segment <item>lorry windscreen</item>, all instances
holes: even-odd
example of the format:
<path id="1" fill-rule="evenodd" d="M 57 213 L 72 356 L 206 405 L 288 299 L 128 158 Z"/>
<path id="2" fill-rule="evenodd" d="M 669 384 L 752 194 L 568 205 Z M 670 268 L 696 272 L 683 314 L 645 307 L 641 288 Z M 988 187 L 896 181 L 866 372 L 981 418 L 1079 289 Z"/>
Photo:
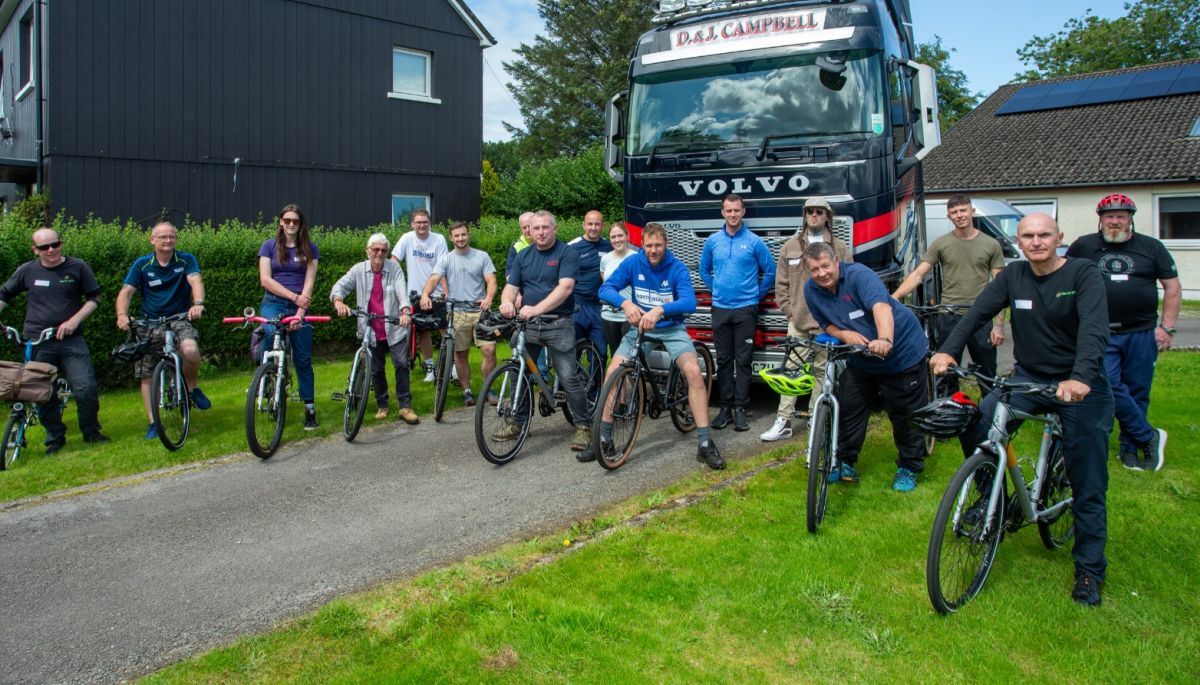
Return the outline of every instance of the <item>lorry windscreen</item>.
<path id="1" fill-rule="evenodd" d="M 819 140 L 859 140 L 884 135 L 886 98 L 879 53 L 856 51 L 785 56 L 695 67 L 640 76 L 633 83 L 630 96 L 627 153 L 631 156 L 648 155 L 651 151 L 713 149 L 736 147 L 758 148 L 767 138 L 774 144 L 785 144 L 790 140 L 807 143 Z M 840 73 L 827 67 L 845 67 Z"/>

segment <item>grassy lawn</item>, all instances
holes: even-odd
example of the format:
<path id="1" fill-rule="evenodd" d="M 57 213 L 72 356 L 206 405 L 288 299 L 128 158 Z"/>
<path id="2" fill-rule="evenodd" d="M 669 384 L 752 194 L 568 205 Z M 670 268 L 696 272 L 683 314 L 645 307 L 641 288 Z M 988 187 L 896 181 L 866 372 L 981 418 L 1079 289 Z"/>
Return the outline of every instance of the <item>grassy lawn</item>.
<path id="1" fill-rule="evenodd" d="M 528 541 L 427 575 L 333 602 L 288 626 L 171 667 L 146 679 L 153 683 L 310 682 L 570 683 L 1021 682 L 1197 682 L 1200 678 L 1200 554 L 1194 527 L 1200 499 L 1200 471 L 1193 448 L 1200 436 L 1196 412 L 1200 355 L 1176 351 L 1160 358 L 1152 418 L 1170 431 L 1166 467 L 1158 474 L 1128 472 L 1110 461 L 1108 576 L 1103 608 L 1082 608 L 1069 599 L 1073 568 L 1068 551 L 1046 551 L 1033 528 L 1008 536 L 982 595 L 954 617 L 938 617 L 929 605 L 924 588 L 924 559 L 932 520 L 942 488 L 962 459 L 955 444 L 940 445 L 915 493 L 891 493 L 890 438 L 876 425 L 860 463 L 861 484 L 833 487 L 826 522 L 818 536 L 804 531 L 805 468 L 796 460 L 704 494 L 692 507 L 671 506 L 688 488 L 695 490 L 750 467 L 739 461 L 724 475 L 701 474 L 666 491 L 641 496 L 558 535 Z M 643 511 L 658 511 L 627 526 L 614 524 Z"/>
<path id="2" fill-rule="evenodd" d="M 182 449 L 169 453 L 158 440 L 143 440 L 148 423 L 138 389 L 104 392 L 101 397 L 100 418 L 104 433 L 113 441 L 104 445 L 86 445 L 79 434 L 74 403 L 70 403 L 63 419 L 68 428 L 66 448 L 49 458 L 44 453 L 45 430 L 38 426 L 29 432 L 29 447 L 14 466 L 0 474 L 0 502 L 181 464 L 198 462 L 234 453 L 247 453 L 243 413 L 245 395 L 252 371 L 218 373 L 201 371 L 200 386 L 214 403 L 211 409 L 204 412 L 192 409 L 189 437 Z M 331 393 L 345 391 L 351 356 L 348 352 L 337 359 L 314 361 L 316 407 L 320 426 L 317 431 L 303 431 L 303 404 L 290 402 L 283 443 L 341 432 L 344 404 L 331 399 Z M 432 421 L 433 385 L 423 383 L 423 372 L 412 376 L 413 409 L 426 421 Z M 375 402 L 371 395 L 362 430 L 385 423 L 374 419 Z M 394 375 L 389 360 L 388 373 L 392 413 L 388 421 L 396 421 L 396 400 L 393 387 Z M 477 388 L 481 382 L 478 371 L 479 352 L 472 347 L 473 385 Z M 461 407 L 461 394 L 452 386 L 446 408 Z M 506 356 L 507 348 L 497 352 Z M 7 420 L 7 407 L 2 415 Z"/>
<path id="3" fill-rule="evenodd" d="M 1181 304 L 1181 312 L 1193 315 L 1200 315 L 1200 301 L 1192 300 L 1184 300 Z M 1161 312 L 1161 305 L 1160 310 Z"/>

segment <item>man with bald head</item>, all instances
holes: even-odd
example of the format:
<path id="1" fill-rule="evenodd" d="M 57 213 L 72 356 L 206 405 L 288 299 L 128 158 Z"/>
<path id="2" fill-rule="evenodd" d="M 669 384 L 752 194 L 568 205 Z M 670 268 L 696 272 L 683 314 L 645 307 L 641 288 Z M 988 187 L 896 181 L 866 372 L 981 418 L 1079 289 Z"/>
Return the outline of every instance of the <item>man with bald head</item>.
<path id="1" fill-rule="evenodd" d="M 41 228 L 33 233 L 32 249 L 36 259 L 23 263 L 0 289 L 0 312 L 11 298 L 23 292 L 27 293 L 23 334 L 26 339 L 36 339 L 47 328 L 56 328 L 53 338 L 33 348 L 32 360 L 55 365 L 71 385 L 76 402 L 79 426 L 85 442 L 101 444 L 110 440 L 102 434 L 98 416 L 98 388 L 88 346 L 79 331 L 82 324 L 99 306 L 101 288 L 90 267 L 84 261 L 63 255 L 61 239 L 52 228 Z M 63 448 L 66 442 L 66 427 L 62 420 L 58 397 L 54 396 L 39 407 L 39 414 L 46 431 L 46 454 L 53 454 Z"/>
<path id="2" fill-rule="evenodd" d="M 606 347 L 600 299 L 598 294 L 601 283 L 600 257 L 612 251 L 612 244 L 601 235 L 604 225 L 603 215 L 597 209 L 586 212 L 583 221 L 583 234 L 567 243 L 579 254 L 579 269 L 574 290 L 575 304 L 573 315 L 576 340 L 590 339 L 602 354 Z"/>
<path id="3" fill-rule="evenodd" d="M 1017 226 L 1017 243 L 1027 259 L 1009 264 L 988 284 L 930 361 L 934 372 L 942 375 L 950 364 L 958 362 L 968 339 L 979 327 L 1009 307 L 1016 364 L 1012 380 L 1057 385 L 1055 398 L 1015 394 L 1008 399 L 1009 406 L 1028 413 L 1056 413 L 1063 423 L 1063 445 L 1068 477 L 1073 492 L 1075 581 L 1071 596 L 1077 603 L 1099 606 L 1105 573 L 1107 462 L 1108 441 L 1113 422 L 1114 402 L 1103 362 L 1108 340 L 1108 311 L 1105 285 L 1096 264 L 1090 260 L 1059 257 L 1056 251 L 1062 237 L 1056 222 L 1046 214 L 1036 213 L 1024 217 Z M 969 455 L 986 437 L 998 398 L 994 391 L 980 403 L 981 418 L 960 438 L 964 455 Z"/>

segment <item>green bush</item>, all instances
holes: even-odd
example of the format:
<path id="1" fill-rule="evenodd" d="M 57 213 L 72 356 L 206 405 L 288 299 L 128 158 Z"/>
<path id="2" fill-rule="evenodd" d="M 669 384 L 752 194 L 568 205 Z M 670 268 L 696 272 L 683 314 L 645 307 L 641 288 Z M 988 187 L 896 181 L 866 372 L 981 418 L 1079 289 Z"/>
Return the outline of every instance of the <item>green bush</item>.
<path id="1" fill-rule="evenodd" d="M 610 222 L 623 217 L 623 194 L 620 186 L 612 181 L 603 167 L 603 148 L 593 147 L 576 156 L 555 158 L 539 165 L 523 167 L 514 179 L 503 181 L 489 208 L 502 215 L 514 217 L 530 209 L 546 209 L 558 215 L 581 218 L 588 210 L 599 209 Z"/>

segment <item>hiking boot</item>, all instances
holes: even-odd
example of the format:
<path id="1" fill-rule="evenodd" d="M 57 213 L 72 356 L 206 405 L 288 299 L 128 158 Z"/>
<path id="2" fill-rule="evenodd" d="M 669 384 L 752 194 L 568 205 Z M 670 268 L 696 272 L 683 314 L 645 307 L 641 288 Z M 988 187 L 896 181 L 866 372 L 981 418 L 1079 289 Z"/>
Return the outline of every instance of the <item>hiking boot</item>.
<path id="1" fill-rule="evenodd" d="M 893 479 L 892 486 L 893 490 L 899 492 L 911 492 L 916 488 L 918 475 L 909 469 L 901 467 L 897 471 Z"/>
<path id="2" fill-rule="evenodd" d="M 595 443 L 592 443 L 583 450 L 576 453 L 575 456 L 576 460 L 582 463 L 596 461 L 597 457 L 597 447 Z"/>
<path id="3" fill-rule="evenodd" d="M 52 455 L 60 451 L 65 447 L 66 441 L 66 437 L 61 437 L 45 445 L 45 454 L 48 456 Z"/>
<path id="4" fill-rule="evenodd" d="M 591 442 L 591 430 L 585 427 L 577 427 L 571 442 L 569 446 L 572 451 L 579 452 L 587 449 Z"/>
<path id="5" fill-rule="evenodd" d="M 520 429 L 515 423 L 509 422 L 504 425 L 492 435 L 492 439 L 498 441 L 508 441 L 517 439 L 520 434 Z"/>
<path id="6" fill-rule="evenodd" d="M 829 483 L 843 482 L 852 484 L 860 482 L 854 465 L 846 463 L 839 463 L 835 469 L 831 470 L 827 478 Z"/>
<path id="7" fill-rule="evenodd" d="M 1167 432 L 1163 429 L 1154 429 L 1154 434 L 1149 443 L 1141 449 L 1144 458 L 1141 462 L 1143 470 L 1159 471 L 1164 463 L 1165 455 L 1165 446 L 1167 439 Z"/>
<path id="8" fill-rule="evenodd" d="M 722 430 L 732 422 L 733 418 L 733 411 L 728 407 L 722 407 L 717 416 L 711 423 L 711 427 L 716 430 Z"/>
<path id="9" fill-rule="evenodd" d="M 766 442 L 771 442 L 792 437 L 793 434 L 789 419 L 778 417 L 774 423 L 771 429 L 760 435 L 760 440 Z"/>
<path id="10" fill-rule="evenodd" d="M 1101 605 L 1102 601 L 1101 592 L 1102 586 L 1102 582 L 1097 580 L 1086 572 L 1077 570 L 1075 577 L 1075 583 L 1071 595 L 1072 599 L 1079 604 L 1096 607 Z"/>
<path id="11" fill-rule="evenodd" d="M 463 392 L 463 405 L 467 407 L 472 407 L 476 405 L 476 400 L 471 390 L 466 388 Z"/>
<path id="12" fill-rule="evenodd" d="M 409 425 L 416 425 L 420 422 L 418 415 L 409 407 L 403 407 L 398 410 L 398 418 Z"/>
<path id="13" fill-rule="evenodd" d="M 150 423 L 144 435 L 144 440 L 154 440 L 158 439 L 158 435 L 155 427 L 153 423 Z"/>
<path id="14" fill-rule="evenodd" d="M 198 409 L 204 411 L 211 408 L 212 404 L 209 398 L 208 398 L 199 387 L 191 389 L 190 395 L 192 404 Z"/>
<path id="15" fill-rule="evenodd" d="M 749 429 L 748 419 L 745 407 L 734 407 L 733 414 L 734 431 L 743 432 Z"/>
<path id="16" fill-rule="evenodd" d="M 725 468 L 726 464 L 716 445 L 710 440 L 708 440 L 699 445 L 697 453 L 697 461 L 704 462 L 711 470 L 720 470 Z"/>
<path id="17" fill-rule="evenodd" d="M 1126 468 L 1132 470 L 1143 470 L 1143 465 L 1142 460 L 1137 450 L 1129 447 L 1121 446 L 1118 457 L 1121 464 Z"/>
<path id="18" fill-rule="evenodd" d="M 375 414 L 375 419 L 380 420 L 385 419 L 388 417 L 390 410 L 388 407 L 380 407 Z"/>
<path id="19" fill-rule="evenodd" d="M 84 436 L 84 443 L 101 444 L 111 442 L 110 438 L 98 432 Z"/>
<path id="20" fill-rule="evenodd" d="M 317 421 L 315 409 L 311 409 L 305 408 L 304 430 L 309 431 L 317 429 L 319 425 Z"/>

